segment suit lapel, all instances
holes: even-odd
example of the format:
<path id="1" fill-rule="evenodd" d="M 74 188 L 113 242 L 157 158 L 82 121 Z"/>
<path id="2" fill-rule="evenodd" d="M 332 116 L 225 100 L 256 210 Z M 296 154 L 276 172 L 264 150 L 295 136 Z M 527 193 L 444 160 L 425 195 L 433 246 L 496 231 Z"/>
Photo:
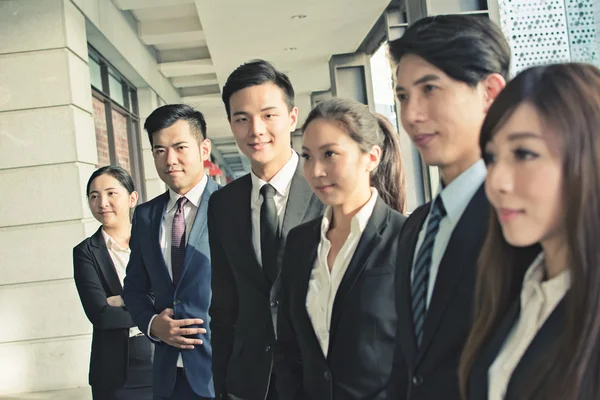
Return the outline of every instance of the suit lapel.
<path id="1" fill-rule="evenodd" d="M 298 162 L 298 166 L 292 180 L 287 203 L 281 231 L 281 237 L 285 238 L 290 230 L 302 222 L 307 208 L 313 194 L 300 170 L 302 164 Z"/>
<path id="2" fill-rule="evenodd" d="M 239 254 L 247 258 L 249 267 L 253 268 L 256 273 L 260 275 L 261 282 L 270 287 L 270 284 L 267 277 L 262 270 L 261 263 L 259 263 L 253 243 L 252 221 L 251 210 L 251 199 L 252 183 L 250 174 L 241 178 L 239 192 L 232 200 L 230 225 L 235 227 L 232 231 L 232 236 L 237 244 L 235 248 L 239 249 Z"/>
<path id="3" fill-rule="evenodd" d="M 378 197 L 373 212 L 359 240 L 357 247 L 339 286 L 335 297 L 332 311 L 330 333 L 330 343 L 334 341 L 337 326 L 343 310 L 343 304 L 349 293 L 364 269 L 368 266 L 370 261 L 378 254 L 377 248 L 381 242 L 382 238 L 381 233 L 385 228 L 387 224 L 387 220 L 389 211 L 381 199 Z"/>
<path id="4" fill-rule="evenodd" d="M 151 245 L 151 250 L 153 254 L 153 257 L 157 264 L 159 270 L 163 271 L 165 282 L 172 282 L 162 251 L 160 243 L 160 237 L 162 229 L 161 226 L 164 212 L 169 200 L 169 192 L 167 191 L 155 202 L 153 204 L 150 211 L 150 234 L 152 238 Z"/>
<path id="5" fill-rule="evenodd" d="M 325 360 L 319 341 L 306 307 L 306 302 L 310 280 L 317 257 L 318 247 L 320 240 L 320 231 L 322 216 L 313 224 L 310 236 L 306 238 L 303 249 L 299 254 L 307 256 L 302 258 L 301 262 L 295 264 L 301 267 L 299 283 L 300 292 L 297 299 L 305 299 L 300 304 L 299 316 L 303 322 L 305 334 L 308 340 L 312 343 L 311 347 L 313 347 L 317 353 L 322 355 Z"/>
<path id="6" fill-rule="evenodd" d="M 488 392 L 489 388 L 488 381 L 488 372 L 491 366 L 498 355 L 506 339 L 518 318 L 520 311 L 520 302 L 518 298 L 510 308 L 503 321 L 495 331 L 495 333 L 491 338 L 486 346 L 482 348 L 481 356 L 476 361 L 473 366 L 471 375 L 469 378 L 469 383 L 470 389 L 469 398 L 475 400 L 483 400 L 488 398 Z"/>
<path id="7" fill-rule="evenodd" d="M 186 247 L 185 257 L 182 269 L 180 282 L 183 281 L 183 277 L 187 271 L 194 254 L 202 237 L 202 234 L 206 227 L 207 223 L 207 217 L 208 203 L 210 196 L 219 186 L 212 179 L 208 178 L 206 186 L 202 194 L 199 205 L 191 230 Z"/>
<path id="8" fill-rule="evenodd" d="M 564 297 L 541 327 L 523 355 L 511 376 L 506 393 L 506 399 L 520 399 L 519 393 L 528 382 L 535 370 L 536 366 L 548 361 L 548 357 L 555 354 L 550 351 L 555 348 L 554 344 L 564 330 L 566 303 Z"/>
<path id="9" fill-rule="evenodd" d="M 436 332 L 442 318 L 451 300 L 455 290 L 462 277 L 464 268 L 476 264 L 481 247 L 480 242 L 486 235 L 487 225 L 489 214 L 489 205 L 482 184 L 468 205 L 453 231 L 443 256 L 441 260 L 431 300 L 424 324 L 423 343 L 419 354 L 421 360 L 426 352 Z M 466 313 L 472 310 L 465 310 Z"/>
<path id="10" fill-rule="evenodd" d="M 91 236 L 90 242 L 94 256 L 102 272 L 113 295 L 120 295 L 122 291 L 122 287 L 116 270 L 105 243 L 103 234 L 100 227 L 92 237 Z"/>
<path id="11" fill-rule="evenodd" d="M 409 359 L 415 361 L 417 354 L 417 345 L 414 333 L 414 327 L 412 315 L 411 282 L 411 273 L 415 252 L 415 248 L 418 240 L 419 234 L 426 219 L 430 207 L 427 205 L 415 211 L 409 220 L 404 226 L 400 241 L 399 256 L 403 260 L 398 273 L 400 278 L 397 281 L 397 292 L 396 296 L 400 296 L 401 300 L 398 304 L 404 306 L 403 310 L 398 309 L 399 326 L 406 327 L 398 331 L 404 333 L 405 337 L 402 343 L 410 343 L 405 350 L 411 355 Z"/>

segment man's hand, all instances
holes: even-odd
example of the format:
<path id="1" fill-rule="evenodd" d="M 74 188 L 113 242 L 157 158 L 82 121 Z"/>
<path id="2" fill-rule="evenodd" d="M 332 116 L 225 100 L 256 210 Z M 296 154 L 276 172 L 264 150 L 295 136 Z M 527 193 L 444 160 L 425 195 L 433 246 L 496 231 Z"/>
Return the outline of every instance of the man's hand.
<path id="1" fill-rule="evenodd" d="M 124 303 L 122 297 L 119 295 L 115 295 L 117 296 L 112 296 L 107 298 L 107 302 L 110 306 L 117 307 L 123 307 L 124 305 Z"/>
<path id="2" fill-rule="evenodd" d="M 202 328 L 185 328 L 191 325 L 201 325 L 204 321 L 201 319 L 190 319 L 176 320 L 172 319 L 174 314 L 173 309 L 167 308 L 154 318 L 151 325 L 150 330 L 151 335 L 172 346 L 182 349 L 193 349 L 195 345 L 201 345 L 203 342 L 199 339 L 186 338 L 185 336 L 190 335 L 202 334 L 206 333 L 206 329 Z"/>

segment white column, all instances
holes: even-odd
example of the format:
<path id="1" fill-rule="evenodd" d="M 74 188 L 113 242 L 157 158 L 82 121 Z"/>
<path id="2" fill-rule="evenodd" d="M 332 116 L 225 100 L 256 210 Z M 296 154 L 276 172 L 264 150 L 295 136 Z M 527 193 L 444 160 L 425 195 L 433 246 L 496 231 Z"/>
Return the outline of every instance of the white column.
<path id="1" fill-rule="evenodd" d="M 146 118 L 157 108 L 162 105 L 160 99 L 154 91 L 150 87 L 139 88 L 137 92 L 138 98 L 138 103 L 140 118 L 140 141 L 142 149 L 142 155 L 147 201 L 165 192 L 166 186 L 159 177 L 155 167 L 152 155 L 150 142 L 147 133 L 143 128 Z"/>
<path id="2" fill-rule="evenodd" d="M 0 394 L 51 390 L 87 386 L 91 325 L 84 316 L 72 277 L 72 248 L 96 227 L 89 211 L 84 193 L 84 186 L 97 161 L 86 44 L 85 18 L 69 0 L 6 0 L 0 2 L 0 132 L 0 147 L 4 156 L 0 159 L 1 212 L 0 217 L 0 368 Z"/>

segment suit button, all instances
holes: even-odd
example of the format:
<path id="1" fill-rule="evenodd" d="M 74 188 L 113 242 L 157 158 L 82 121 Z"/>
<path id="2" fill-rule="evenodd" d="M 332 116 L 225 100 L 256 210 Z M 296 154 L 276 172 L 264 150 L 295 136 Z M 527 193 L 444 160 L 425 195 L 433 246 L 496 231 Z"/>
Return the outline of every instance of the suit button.
<path id="1" fill-rule="evenodd" d="M 416 386 L 419 386 L 423 384 L 423 378 L 419 375 L 414 375 L 412 379 L 412 383 Z"/>
<path id="2" fill-rule="evenodd" d="M 173 303 L 173 305 L 178 305 L 182 302 L 178 299 L 175 299 Z"/>
<path id="3" fill-rule="evenodd" d="M 279 303 L 277 302 L 279 301 L 274 300 L 276 301 L 271 301 L 270 303 L 270 307 L 273 308 L 277 307 Z"/>
<path id="4" fill-rule="evenodd" d="M 325 371 L 324 373 L 324 377 L 326 381 L 329 381 L 331 378 L 330 372 L 329 371 Z"/>
<path id="5" fill-rule="evenodd" d="M 265 348 L 265 352 L 269 352 L 271 350 L 271 346 L 267 345 Z"/>

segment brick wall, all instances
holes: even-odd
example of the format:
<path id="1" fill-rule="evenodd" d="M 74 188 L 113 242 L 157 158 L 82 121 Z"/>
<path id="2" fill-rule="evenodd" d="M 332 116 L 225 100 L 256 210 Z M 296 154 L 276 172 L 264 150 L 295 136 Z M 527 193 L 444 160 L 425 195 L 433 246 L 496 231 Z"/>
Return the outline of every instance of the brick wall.
<path id="1" fill-rule="evenodd" d="M 105 106 L 103 101 L 93 97 L 93 113 L 95 128 L 98 157 L 98 163 L 97 167 L 108 165 L 110 164 L 110 159 L 108 143 L 107 127 L 105 115 Z"/>
<path id="2" fill-rule="evenodd" d="M 131 170 L 127 124 L 127 118 L 114 109 L 112 111 L 112 119 L 114 135 L 116 156 L 117 164 L 127 170 L 131 174 Z"/>

